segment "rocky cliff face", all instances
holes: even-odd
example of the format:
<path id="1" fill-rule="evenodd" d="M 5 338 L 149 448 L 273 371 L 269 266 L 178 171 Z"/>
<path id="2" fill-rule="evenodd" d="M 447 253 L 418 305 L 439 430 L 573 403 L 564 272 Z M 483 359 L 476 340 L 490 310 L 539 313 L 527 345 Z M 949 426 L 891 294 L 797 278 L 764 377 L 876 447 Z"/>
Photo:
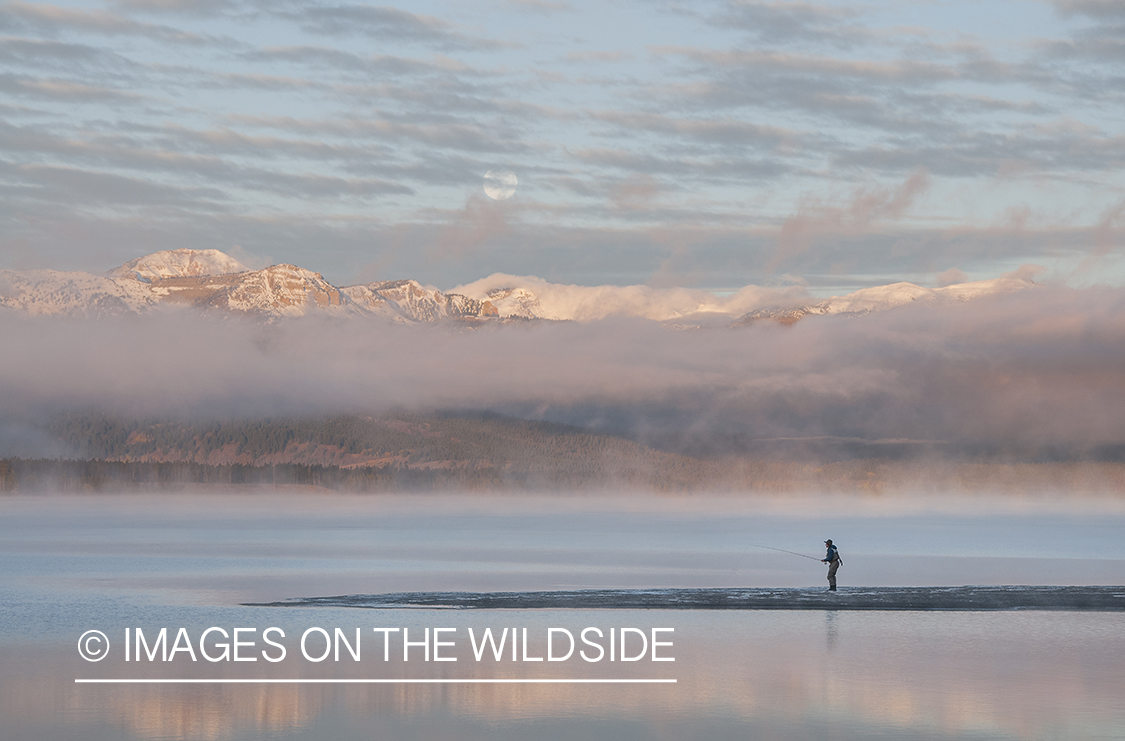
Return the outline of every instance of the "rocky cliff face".
<path id="1" fill-rule="evenodd" d="M 228 275 L 168 278 L 153 282 L 150 288 L 153 294 L 166 302 L 229 310 L 236 312 L 272 316 L 300 316 L 310 312 L 345 313 L 361 313 L 339 290 L 324 280 L 321 275 L 292 265 L 282 264 L 255 271 L 249 271 Z"/>
<path id="2" fill-rule="evenodd" d="M 416 322 L 428 322 L 452 318 L 485 318 L 498 316 L 498 312 L 489 301 L 479 301 L 460 294 L 446 294 L 433 289 L 427 289 L 413 279 L 375 282 L 365 285 L 347 287 L 341 290 L 358 305 L 372 312 L 387 315 L 393 318 Z"/>

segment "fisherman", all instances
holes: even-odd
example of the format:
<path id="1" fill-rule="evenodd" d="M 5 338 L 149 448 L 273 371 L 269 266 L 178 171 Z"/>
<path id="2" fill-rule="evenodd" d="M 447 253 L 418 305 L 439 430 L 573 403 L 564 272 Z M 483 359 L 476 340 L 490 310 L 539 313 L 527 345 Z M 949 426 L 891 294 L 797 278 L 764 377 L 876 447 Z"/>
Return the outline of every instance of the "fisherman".
<path id="1" fill-rule="evenodd" d="M 831 539 L 825 541 L 825 545 L 827 549 L 826 556 L 822 561 L 829 564 L 827 577 L 829 584 L 828 591 L 837 591 L 836 576 L 837 571 L 842 562 L 837 548 L 833 543 Z"/>

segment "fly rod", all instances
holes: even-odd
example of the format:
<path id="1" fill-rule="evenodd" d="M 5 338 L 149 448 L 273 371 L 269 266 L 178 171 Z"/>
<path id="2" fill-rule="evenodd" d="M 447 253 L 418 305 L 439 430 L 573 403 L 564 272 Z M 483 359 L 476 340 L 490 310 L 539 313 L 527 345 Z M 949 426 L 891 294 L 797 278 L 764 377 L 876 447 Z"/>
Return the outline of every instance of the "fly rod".
<path id="1" fill-rule="evenodd" d="M 753 547 L 762 548 L 781 552 L 806 558 L 817 561 L 821 561 L 821 559 L 808 555 L 774 547 L 754 544 L 747 544 Z"/>

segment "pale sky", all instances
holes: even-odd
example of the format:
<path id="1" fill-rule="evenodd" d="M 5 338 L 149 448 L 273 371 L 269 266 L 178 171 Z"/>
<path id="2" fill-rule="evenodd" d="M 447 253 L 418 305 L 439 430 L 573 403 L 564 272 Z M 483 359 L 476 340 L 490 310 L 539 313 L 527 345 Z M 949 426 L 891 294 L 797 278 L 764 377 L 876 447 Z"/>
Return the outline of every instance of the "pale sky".
<path id="1" fill-rule="evenodd" d="M 142 254 L 169 248 L 219 248 L 256 267 L 287 261 L 319 272 L 337 285 L 409 277 L 444 289 L 500 272 L 565 283 L 678 285 L 719 290 L 798 281 L 820 294 L 905 279 L 926 285 L 994 277 L 1028 263 L 1045 266 L 1039 279 L 1077 286 L 1125 283 L 1125 3 L 1120 0 L 1019 0 L 830 2 L 422 1 L 393 5 L 275 0 L 125 0 L 60 4 L 13 1 L 0 6 L 0 268 L 104 271 Z M 482 191 L 483 174 L 499 167 L 515 172 L 520 184 L 512 199 L 492 202 Z"/>

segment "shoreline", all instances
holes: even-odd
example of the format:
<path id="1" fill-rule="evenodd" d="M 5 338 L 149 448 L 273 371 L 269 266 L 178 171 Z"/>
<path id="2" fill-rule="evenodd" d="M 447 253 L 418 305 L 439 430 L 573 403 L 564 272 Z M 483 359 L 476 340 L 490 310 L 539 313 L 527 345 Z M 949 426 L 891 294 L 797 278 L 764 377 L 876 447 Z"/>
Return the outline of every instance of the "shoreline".
<path id="1" fill-rule="evenodd" d="M 778 610 L 1016 611 L 1031 610 L 1125 612 L 1125 586 L 1011 586 L 906 587 L 842 587 L 836 593 L 820 588 L 615 589 L 509 592 L 417 592 L 299 598 L 267 603 L 241 603 L 244 607 L 345 607 L 365 609 L 445 609 L 498 610 L 543 609 Z"/>

